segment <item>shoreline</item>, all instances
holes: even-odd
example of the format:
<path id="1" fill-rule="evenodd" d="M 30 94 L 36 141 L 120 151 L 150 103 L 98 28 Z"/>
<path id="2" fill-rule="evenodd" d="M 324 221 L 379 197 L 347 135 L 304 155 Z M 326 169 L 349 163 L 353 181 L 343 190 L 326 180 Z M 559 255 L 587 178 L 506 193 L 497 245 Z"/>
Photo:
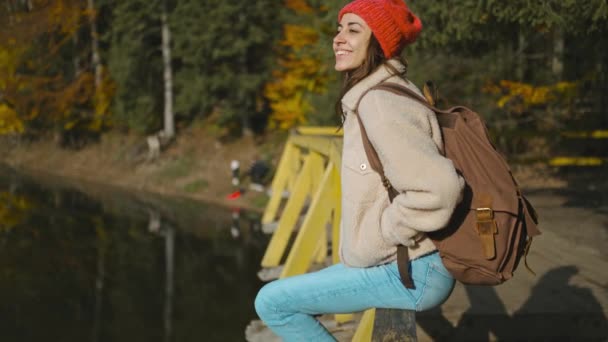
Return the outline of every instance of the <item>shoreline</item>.
<path id="1" fill-rule="evenodd" d="M 243 180 L 238 188 L 233 186 L 231 180 L 230 162 L 237 159 L 240 163 L 242 175 L 254 158 L 264 158 L 272 165 L 277 163 L 283 144 L 278 140 L 285 141 L 281 135 L 260 137 L 245 137 L 225 142 L 207 133 L 204 126 L 181 133 L 172 144 L 153 161 L 134 160 L 133 154 L 140 148 L 143 137 L 139 136 L 111 133 L 103 136 L 99 142 L 90 144 L 79 150 L 61 148 L 50 139 L 43 139 L 31 142 L 10 143 L 0 140 L 0 163 L 19 172 L 35 177 L 53 178 L 59 182 L 74 185 L 90 184 L 97 187 L 102 186 L 113 187 L 122 191 L 146 193 L 177 198 L 182 198 L 217 205 L 231 209 L 237 208 L 261 214 L 269 197 L 265 193 L 248 190 L 248 180 Z M 246 190 L 237 198 L 227 198 L 237 190 Z"/>
<path id="2" fill-rule="evenodd" d="M 37 180 L 39 175 L 44 178 L 43 182 L 54 182 L 62 186 L 73 188 L 81 191 L 83 187 L 96 189 L 103 188 L 112 191 L 126 192 L 132 194 L 145 196 L 149 195 L 172 198 L 173 199 L 185 199 L 195 201 L 205 205 L 214 205 L 223 207 L 228 210 L 237 208 L 261 215 L 265 208 L 259 208 L 243 200 L 229 200 L 225 198 L 216 198 L 199 194 L 194 195 L 168 191 L 150 189 L 145 187 L 141 188 L 128 187 L 123 184 L 109 182 L 101 182 L 97 180 L 75 177 L 68 175 L 53 173 L 46 170 L 42 170 L 30 167 L 14 166 L 0 160 L 0 167 L 6 167 L 18 173 Z"/>

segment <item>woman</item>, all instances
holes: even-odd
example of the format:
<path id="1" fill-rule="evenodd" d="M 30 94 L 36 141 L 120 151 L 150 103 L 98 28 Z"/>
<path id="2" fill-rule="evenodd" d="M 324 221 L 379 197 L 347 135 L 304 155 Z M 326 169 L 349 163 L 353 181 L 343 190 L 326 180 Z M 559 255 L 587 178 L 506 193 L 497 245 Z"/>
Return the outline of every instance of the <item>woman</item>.
<path id="1" fill-rule="evenodd" d="M 422 311 L 441 304 L 453 290 L 454 280 L 444 267 L 433 243 L 424 233 L 445 227 L 461 195 L 464 183 L 451 162 L 442 156 L 442 138 L 434 113 L 412 99 L 381 90 L 373 90 L 362 96 L 368 89 L 382 82 L 393 82 L 405 85 L 419 93 L 419 89 L 405 78 L 406 65 L 397 57 L 405 46 L 415 41 L 422 27 L 420 21 L 407 7 L 403 0 L 354 0 L 340 11 L 338 30 L 333 42 L 336 61 L 335 69 L 345 73 L 344 91 L 336 106 L 338 113 L 343 115 L 344 132 L 341 176 L 342 184 L 342 211 L 340 249 L 340 263 L 320 271 L 278 280 L 265 285 L 258 294 L 255 304 L 258 314 L 267 326 L 286 341 L 334 341 L 333 336 L 313 317 L 320 314 L 357 312 L 371 308 L 394 308 Z M 384 167 L 385 174 L 399 194 L 391 203 L 377 173 L 371 168 L 364 152 L 357 112 Z M 410 260 L 409 266 L 414 288 L 406 288 L 401 281 L 396 261 L 396 248 L 399 244 L 407 247 Z"/>

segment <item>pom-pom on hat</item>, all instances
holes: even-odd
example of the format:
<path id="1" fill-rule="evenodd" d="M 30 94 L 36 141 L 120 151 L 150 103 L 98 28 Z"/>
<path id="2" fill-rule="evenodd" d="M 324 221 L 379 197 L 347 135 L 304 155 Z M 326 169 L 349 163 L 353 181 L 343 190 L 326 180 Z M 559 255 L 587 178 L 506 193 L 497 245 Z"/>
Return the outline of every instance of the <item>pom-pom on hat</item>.
<path id="1" fill-rule="evenodd" d="M 387 59 L 394 57 L 405 46 L 414 42 L 418 36 L 422 28 L 422 23 L 407 7 L 403 0 L 354 0 L 342 8 L 338 16 L 339 22 L 345 13 L 351 13 L 355 14 L 362 18 L 367 24 L 378 41 Z"/>

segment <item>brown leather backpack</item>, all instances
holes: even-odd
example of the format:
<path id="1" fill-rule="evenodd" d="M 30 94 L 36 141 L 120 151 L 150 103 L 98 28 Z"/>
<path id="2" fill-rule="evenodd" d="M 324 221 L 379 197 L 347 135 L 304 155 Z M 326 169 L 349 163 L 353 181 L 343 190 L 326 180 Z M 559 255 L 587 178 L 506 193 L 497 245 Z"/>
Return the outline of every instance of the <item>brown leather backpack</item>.
<path id="1" fill-rule="evenodd" d="M 438 249 L 444 264 L 456 280 L 465 284 L 480 285 L 498 285 L 511 278 L 523 255 L 526 268 L 531 271 L 525 260 L 533 237 L 541 233 L 537 228 L 538 220 L 535 210 L 530 203 L 522 194 L 505 160 L 492 144 L 489 138 L 486 126 L 479 115 L 466 107 L 459 106 L 444 110 L 435 109 L 433 97 L 427 96 L 427 100 L 408 88 L 399 84 L 386 82 L 373 87 L 364 93 L 361 98 L 370 90 L 383 90 L 414 99 L 435 112 L 442 132 L 446 157 L 452 160 L 458 172 L 462 175 L 466 182 L 464 198 L 455 210 L 449 223 L 446 227 L 428 234 Z M 389 195 L 391 202 L 398 193 L 385 176 L 382 165 L 375 150 L 370 142 L 357 110 L 356 115 L 359 119 L 364 147 L 371 166 L 380 175 Z M 399 245 L 397 258 L 402 282 L 409 288 L 414 288 L 408 272 L 408 261 L 407 248 Z M 429 93 L 425 86 L 425 96 Z"/>

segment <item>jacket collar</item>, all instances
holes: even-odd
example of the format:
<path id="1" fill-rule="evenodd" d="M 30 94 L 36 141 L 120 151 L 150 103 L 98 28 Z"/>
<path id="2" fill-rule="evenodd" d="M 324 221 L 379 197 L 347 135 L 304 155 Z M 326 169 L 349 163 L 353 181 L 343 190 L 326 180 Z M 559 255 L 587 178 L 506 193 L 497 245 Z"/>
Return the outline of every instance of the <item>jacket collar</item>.
<path id="1" fill-rule="evenodd" d="M 365 78 L 351 88 L 342 98 L 342 104 L 347 110 L 354 111 L 356 105 L 360 97 L 366 90 L 379 84 L 392 77 L 393 76 L 385 65 L 382 65 Z M 387 61 L 401 73 L 406 67 L 401 62 L 396 59 L 392 59 Z"/>

